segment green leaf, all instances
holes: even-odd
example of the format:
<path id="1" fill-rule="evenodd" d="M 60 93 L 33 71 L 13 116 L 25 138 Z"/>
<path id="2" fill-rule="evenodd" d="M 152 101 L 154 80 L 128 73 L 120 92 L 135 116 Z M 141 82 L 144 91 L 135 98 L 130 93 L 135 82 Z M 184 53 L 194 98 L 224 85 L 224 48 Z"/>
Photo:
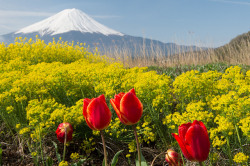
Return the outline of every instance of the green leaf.
<path id="1" fill-rule="evenodd" d="M 105 159 L 103 159 L 102 166 L 105 166 Z"/>
<path id="2" fill-rule="evenodd" d="M 56 143 L 53 141 L 52 142 L 55 148 L 56 152 L 56 156 L 58 160 L 59 164 L 61 161 L 61 156 L 58 152 L 58 148 Z"/>
<path id="3" fill-rule="evenodd" d="M 85 162 L 87 160 L 85 159 L 81 159 L 76 163 L 72 164 L 72 166 L 79 166 Z"/>
<path id="4" fill-rule="evenodd" d="M 80 159 L 78 162 L 78 164 L 82 164 L 87 160 L 85 159 Z"/>
<path id="5" fill-rule="evenodd" d="M 0 166 L 2 165 L 2 152 L 1 143 L 0 146 Z"/>
<path id="6" fill-rule="evenodd" d="M 118 161 L 118 157 L 120 154 L 121 152 L 122 154 L 123 150 L 121 150 L 117 152 L 113 158 L 111 164 L 111 166 L 116 166 L 116 165 Z"/>
<path id="7" fill-rule="evenodd" d="M 53 162 L 52 158 L 48 157 L 46 160 L 46 166 L 53 166 Z"/>
<path id="8" fill-rule="evenodd" d="M 143 155 L 142 154 L 141 152 L 141 166 L 148 166 L 148 165 Z M 139 165 L 138 155 L 136 158 L 136 166 L 140 166 Z"/>

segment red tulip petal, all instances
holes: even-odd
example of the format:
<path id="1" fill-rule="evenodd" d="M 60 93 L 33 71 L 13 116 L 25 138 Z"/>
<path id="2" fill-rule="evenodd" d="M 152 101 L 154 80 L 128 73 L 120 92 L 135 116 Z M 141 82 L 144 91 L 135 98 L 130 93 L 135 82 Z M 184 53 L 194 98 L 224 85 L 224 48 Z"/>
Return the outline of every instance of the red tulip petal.
<path id="1" fill-rule="evenodd" d="M 122 97 L 124 94 L 123 92 L 119 94 L 114 96 L 114 99 L 113 99 L 110 100 L 110 103 L 111 101 L 112 100 L 112 101 L 111 105 L 112 103 L 112 106 L 119 110 L 120 110 L 120 101 Z"/>
<path id="2" fill-rule="evenodd" d="M 184 142 L 185 142 L 185 136 L 188 129 L 192 124 L 193 123 L 188 123 L 184 124 L 183 123 L 180 127 L 179 125 L 178 131 L 180 139 Z"/>
<path id="3" fill-rule="evenodd" d="M 210 147 L 209 137 L 208 137 L 207 133 L 202 126 L 201 127 L 198 121 L 194 121 L 192 125 L 188 130 L 186 133 L 185 139 L 186 141 L 186 149 L 195 160 L 201 162 L 201 161 L 205 161 L 207 158 L 209 153 Z"/>
<path id="4" fill-rule="evenodd" d="M 72 139 L 73 130 L 72 130 L 68 132 L 67 135 L 67 141 L 71 141 Z"/>
<path id="5" fill-rule="evenodd" d="M 178 166 L 182 166 L 183 161 L 182 160 L 181 156 L 176 152 L 173 150 L 170 149 L 166 152 L 165 159 L 169 164 L 169 165 Z"/>
<path id="6" fill-rule="evenodd" d="M 125 93 L 123 92 L 121 92 L 117 95 L 115 95 L 115 100 L 119 100 L 116 102 L 119 102 L 119 104 L 122 97 L 123 97 Z"/>
<path id="7" fill-rule="evenodd" d="M 64 134 L 62 133 L 58 133 L 57 135 L 57 139 L 62 143 L 64 143 Z"/>
<path id="8" fill-rule="evenodd" d="M 91 124 L 88 119 L 87 108 L 92 99 L 89 99 L 87 98 L 83 100 L 83 115 L 85 120 L 87 124 L 92 130 L 96 130 Z"/>
<path id="9" fill-rule="evenodd" d="M 115 99 L 110 99 L 110 102 L 113 107 L 115 111 L 119 113 L 118 105 L 115 101 Z"/>
<path id="10" fill-rule="evenodd" d="M 129 92 L 134 93 L 132 94 L 136 95 L 134 88 L 132 88 Z"/>
<path id="11" fill-rule="evenodd" d="M 105 96 L 103 94 L 98 97 L 102 102 L 106 103 Z"/>
<path id="12" fill-rule="evenodd" d="M 83 101 L 83 115 L 86 119 L 87 113 L 87 107 L 89 104 L 91 100 L 92 99 L 85 98 Z"/>
<path id="13" fill-rule="evenodd" d="M 88 116 L 85 120 L 87 124 L 89 127 L 90 128 L 93 130 L 98 130 L 98 129 L 94 127 L 91 123 L 90 121 L 89 123 L 89 119 Z"/>
<path id="14" fill-rule="evenodd" d="M 186 158 L 191 161 L 195 160 L 194 159 L 188 152 L 188 151 L 185 146 L 185 144 L 178 135 L 177 135 L 173 133 L 172 134 L 172 135 L 177 141 L 181 149 L 183 154 L 185 157 Z"/>
<path id="15" fill-rule="evenodd" d="M 110 99 L 110 102 L 114 109 L 117 115 L 120 120 L 121 121 L 122 121 L 120 111 L 118 107 L 119 107 L 119 104 L 116 103 L 115 99 Z"/>
<path id="16" fill-rule="evenodd" d="M 138 122 L 140 119 L 142 115 L 143 110 L 143 106 L 139 99 L 138 99 L 134 93 L 130 92 L 128 92 L 122 97 L 120 107 L 120 111 L 122 118 L 130 122 L 130 124 L 134 124 Z"/>
<path id="17" fill-rule="evenodd" d="M 96 98 L 90 102 L 87 108 L 88 120 L 88 121 L 92 126 L 94 128 L 98 130 L 102 130 L 106 128 L 109 124 L 111 120 L 111 113 L 106 103 L 106 102 L 103 101 L 103 96 L 100 96 L 100 98 Z"/>
<path id="18" fill-rule="evenodd" d="M 60 124 L 59 125 L 56 131 L 57 137 L 60 142 L 64 143 L 65 135 L 66 133 L 67 139 L 66 137 L 66 142 L 71 141 L 69 140 L 73 140 L 72 139 L 73 128 L 70 123 L 66 122 Z"/>
<path id="19" fill-rule="evenodd" d="M 207 129 L 203 122 L 202 121 L 198 121 L 199 125 L 203 128 L 209 138 L 208 134 Z"/>
<path id="20" fill-rule="evenodd" d="M 120 120 L 123 124 L 127 125 L 131 125 L 136 123 L 134 123 L 130 122 L 121 112 L 121 116 Z"/>
<path id="21" fill-rule="evenodd" d="M 127 122 L 122 116 L 120 110 L 120 102 L 125 93 L 122 92 L 120 93 L 119 94 L 114 96 L 114 99 L 110 99 L 110 102 L 114 109 L 118 117 L 123 124 L 127 124 Z"/>

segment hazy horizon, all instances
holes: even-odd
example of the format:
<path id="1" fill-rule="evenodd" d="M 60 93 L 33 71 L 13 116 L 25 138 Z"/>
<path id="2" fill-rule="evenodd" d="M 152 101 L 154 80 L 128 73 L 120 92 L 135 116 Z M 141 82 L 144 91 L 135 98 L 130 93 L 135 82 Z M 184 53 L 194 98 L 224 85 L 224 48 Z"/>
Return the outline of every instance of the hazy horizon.
<path id="1" fill-rule="evenodd" d="M 47 18 L 65 9 L 74 8 L 81 10 L 93 18 L 100 23 L 110 28 L 125 34 L 133 36 L 138 36 L 161 41 L 166 43 L 173 42 L 177 44 L 202 46 L 211 47 L 216 47 L 221 46 L 227 43 L 232 39 L 240 34 L 248 32 L 250 28 L 250 21 L 248 21 L 250 13 L 250 0 L 244 0 L 240 1 L 232 0 L 180 0 L 176 1 L 164 0 L 155 1 L 143 0 L 131 1 L 133 0 L 123 1 L 119 1 L 115 0 L 105 1 L 98 0 L 94 1 L 88 0 L 81 0 L 68 1 L 64 0 L 44 1 L 38 0 L 34 1 L 28 0 L 21 1 L 13 0 L 6 1 L 0 0 L 1 4 L 0 9 L 0 35 L 10 33 Z"/>

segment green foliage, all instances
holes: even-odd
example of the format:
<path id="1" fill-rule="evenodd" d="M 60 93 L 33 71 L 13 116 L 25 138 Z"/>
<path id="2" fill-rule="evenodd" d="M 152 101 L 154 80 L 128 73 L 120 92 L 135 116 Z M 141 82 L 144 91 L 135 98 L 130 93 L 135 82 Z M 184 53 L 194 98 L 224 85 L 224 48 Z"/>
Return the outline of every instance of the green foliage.
<path id="1" fill-rule="evenodd" d="M 0 143 L 0 166 L 2 165 L 2 148 Z"/>
<path id="2" fill-rule="evenodd" d="M 61 157 L 60 153 L 58 153 L 58 148 L 57 144 L 53 141 L 52 142 L 55 148 L 56 156 L 59 164 L 62 160 L 61 161 Z"/>
<path id="3" fill-rule="evenodd" d="M 148 166 L 147 162 L 142 153 L 141 152 L 141 166 Z M 139 164 L 140 166 L 139 161 L 137 157 L 135 161 L 136 161 L 136 166 L 139 166 Z"/>
<path id="4" fill-rule="evenodd" d="M 51 157 L 48 157 L 46 160 L 46 166 L 53 166 L 53 161 Z"/>
<path id="5" fill-rule="evenodd" d="M 199 71 L 201 73 L 211 71 L 215 71 L 215 70 L 219 72 L 224 73 L 226 69 L 234 65 L 232 65 L 225 63 L 210 63 L 212 64 L 198 65 L 186 65 L 171 67 L 166 67 L 152 66 L 148 67 L 149 72 L 150 71 L 153 70 L 157 72 L 159 74 L 165 74 L 169 76 L 173 79 L 174 79 L 178 76 L 188 71 L 195 70 Z M 237 65 L 240 66 L 242 68 L 242 72 L 245 73 L 249 70 L 250 70 L 250 66 L 248 65 Z"/>
<path id="6" fill-rule="evenodd" d="M 75 163 L 72 164 L 72 166 L 80 166 L 87 160 L 85 159 L 79 159 L 79 161 Z"/>
<path id="7" fill-rule="evenodd" d="M 118 158 L 121 152 L 122 154 L 123 150 L 121 150 L 117 152 L 114 156 L 111 163 L 111 166 L 116 166 L 117 162 L 118 162 Z"/>

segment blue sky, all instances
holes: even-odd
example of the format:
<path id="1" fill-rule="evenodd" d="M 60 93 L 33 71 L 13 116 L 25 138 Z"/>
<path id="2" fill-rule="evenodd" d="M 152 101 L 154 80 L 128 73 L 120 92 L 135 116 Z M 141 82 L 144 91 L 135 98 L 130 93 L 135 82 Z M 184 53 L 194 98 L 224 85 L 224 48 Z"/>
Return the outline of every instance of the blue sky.
<path id="1" fill-rule="evenodd" d="M 0 0 L 0 35 L 12 32 L 29 25 L 42 20 L 65 9 L 72 8 L 76 8 L 81 10 L 99 22 L 113 29 L 129 35 L 139 36 L 162 41 L 163 42 L 174 42 L 178 44 L 203 46 L 216 47 L 226 44 L 233 38 L 243 33 L 250 31 L 250 0 L 154 0 L 68 0 Z"/>

